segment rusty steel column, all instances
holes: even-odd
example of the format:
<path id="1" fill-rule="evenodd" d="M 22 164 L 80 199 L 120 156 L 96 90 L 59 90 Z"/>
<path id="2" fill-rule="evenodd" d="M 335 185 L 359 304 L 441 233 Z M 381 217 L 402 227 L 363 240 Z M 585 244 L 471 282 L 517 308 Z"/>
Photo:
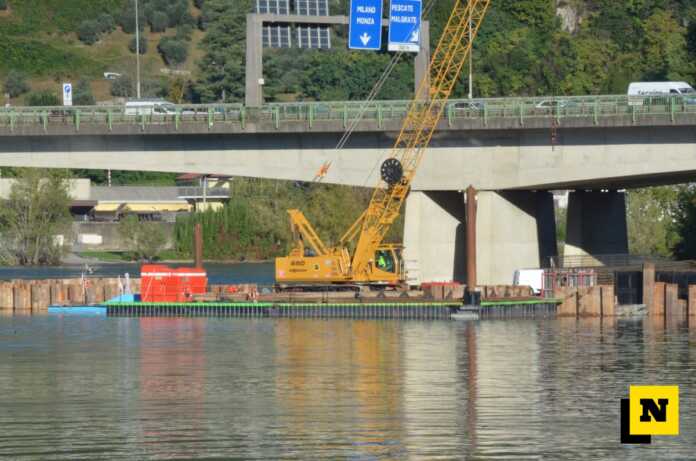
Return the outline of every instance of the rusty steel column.
<path id="1" fill-rule="evenodd" d="M 196 268 L 203 268 L 203 250 L 202 231 L 202 227 L 200 223 L 196 223 L 194 229 L 194 263 Z"/>
<path id="2" fill-rule="evenodd" d="M 470 293 L 476 292 L 477 282 L 476 227 L 477 208 L 476 199 L 477 191 L 473 186 L 469 186 L 466 191 L 466 252 L 467 262 L 466 266 L 467 270 L 467 291 Z"/>

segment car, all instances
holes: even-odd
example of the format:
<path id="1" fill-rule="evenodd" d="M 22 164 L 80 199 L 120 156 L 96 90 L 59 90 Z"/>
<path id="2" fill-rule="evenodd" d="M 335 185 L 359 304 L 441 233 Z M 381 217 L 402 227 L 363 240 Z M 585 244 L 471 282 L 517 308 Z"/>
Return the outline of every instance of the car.
<path id="1" fill-rule="evenodd" d="M 453 109 L 459 111 L 480 111 L 484 109 L 485 105 L 484 101 L 459 101 L 452 104 Z"/>
<path id="2" fill-rule="evenodd" d="M 534 106 L 538 109 L 563 109 L 576 106 L 578 104 L 573 101 L 560 99 L 552 99 L 548 100 L 543 100 Z"/>

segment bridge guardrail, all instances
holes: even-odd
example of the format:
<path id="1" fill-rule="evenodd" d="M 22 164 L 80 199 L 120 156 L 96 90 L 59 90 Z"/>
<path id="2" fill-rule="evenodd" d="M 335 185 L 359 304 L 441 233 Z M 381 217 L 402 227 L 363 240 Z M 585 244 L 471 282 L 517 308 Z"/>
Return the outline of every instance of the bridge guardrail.
<path id="1" fill-rule="evenodd" d="M 0 128 L 8 128 L 12 131 L 21 126 L 38 126 L 47 131 L 50 125 L 72 126 L 78 133 L 83 125 L 99 125 L 109 130 L 118 125 L 129 125 L 138 126 L 144 130 L 151 125 L 166 125 L 178 130 L 187 124 L 206 124 L 209 129 L 222 124 L 244 131 L 251 124 L 266 124 L 279 129 L 285 124 L 303 123 L 310 131 L 317 123 L 326 122 L 340 123 L 345 129 L 362 113 L 361 123 L 372 123 L 381 129 L 387 121 L 402 120 L 412 102 L 406 101 L 374 101 L 367 104 L 357 102 L 344 102 L 269 103 L 259 108 L 248 108 L 239 104 L 176 105 L 173 113 L 127 114 L 124 106 L 24 107 L 10 107 L 0 108 Z M 625 95 L 603 96 L 540 97 L 522 98 L 458 99 L 449 101 L 444 111 L 445 122 L 452 126 L 459 120 L 477 121 L 485 127 L 489 121 L 515 119 L 520 126 L 533 119 L 547 119 L 557 126 L 562 126 L 565 119 L 588 118 L 597 126 L 603 120 L 619 117 L 628 117 L 635 123 L 645 116 L 662 117 L 673 124 L 681 114 L 696 114 L 696 98 L 678 96 L 666 97 L 630 97 Z"/>

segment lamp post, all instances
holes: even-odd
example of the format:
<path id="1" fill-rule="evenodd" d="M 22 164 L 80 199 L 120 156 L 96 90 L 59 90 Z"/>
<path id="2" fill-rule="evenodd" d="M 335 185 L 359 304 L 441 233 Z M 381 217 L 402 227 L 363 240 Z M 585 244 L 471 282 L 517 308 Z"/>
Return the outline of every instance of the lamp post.
<path id="1" fill-rule="evenodd" d="M 136 95 L 139 100 L 141 97 L 141 92 L 140 69 L 140 44 L 139 40 L 140 36 L 139 31 L 139 17 L 138 0 L 135 0 L 135 23 L 136 45 Z"/>

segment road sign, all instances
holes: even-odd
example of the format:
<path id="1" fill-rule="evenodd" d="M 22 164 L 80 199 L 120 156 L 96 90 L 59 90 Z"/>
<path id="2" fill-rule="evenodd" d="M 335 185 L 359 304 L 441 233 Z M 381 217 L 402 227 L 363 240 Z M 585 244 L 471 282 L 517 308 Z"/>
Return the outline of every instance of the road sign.
<path id="1" fill-rule="evenodd" d="M 349 28 L 349 48 L 357 50 L 377 50 L 381 49 L 382 41 L 382 0 L 351 0 L 351 4 Z"/>
<path id="2" fill-rule="evenodd" d="M 389 27 L 389 38 L 388 51 L 416 52 L 420 52 L 421 33 L 422 0 L 390 0 Z"/>
<path id="3" fill-rule="evenodd" d="M 66 106 L 72 106 L 72 84 L 70 83 L 64 83 L 62 87 L 63 89 L 63 105 Z"/>

